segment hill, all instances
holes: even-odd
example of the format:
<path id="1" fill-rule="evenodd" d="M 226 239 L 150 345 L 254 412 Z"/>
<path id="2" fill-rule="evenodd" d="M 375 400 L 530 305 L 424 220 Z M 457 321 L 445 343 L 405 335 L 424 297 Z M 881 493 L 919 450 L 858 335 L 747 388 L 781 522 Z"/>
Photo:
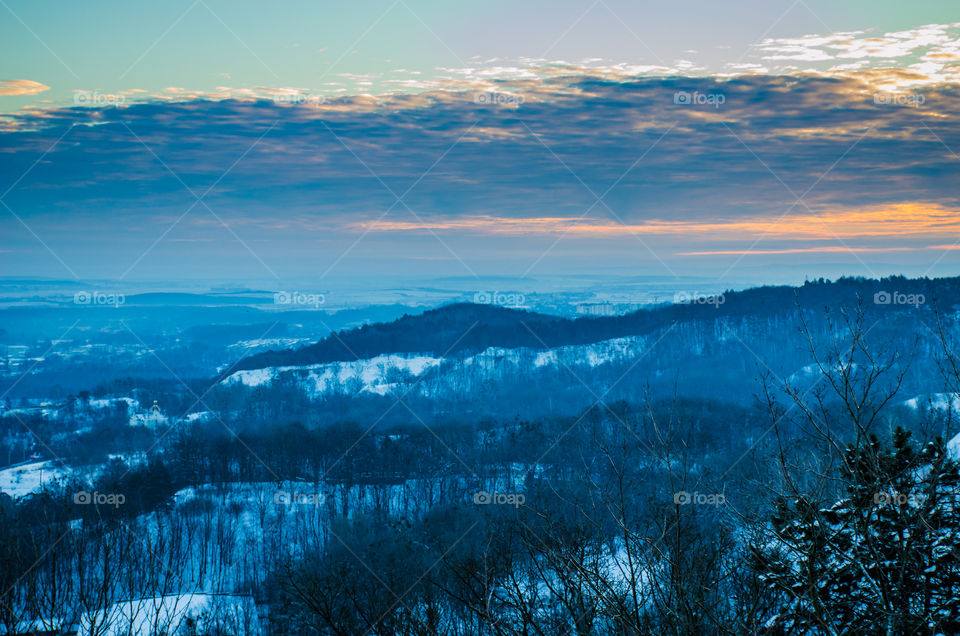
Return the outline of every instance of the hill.
<path id="1" fill-rule="evenodd" d="M 440 357 L 460 352 L 477 352 L 489 347 L 545 349 L 571 345 L 588 344 L 621 337 L 644 335 L 678 322 L 714 321 L 718 318 L 763 317 L 796 313 L 798 306 L 804 309 L 852 310 L 859 306 L 867 314 L 937 309 L 950 310 L 960 303 L 960 277 L 934 279 L 892 277 L 883 279 L 843 278 L 836 281 L 810 281 L 799 287 L 766 286 L 709 297 L 682 297 L 677 303 L 660 305 L 620 316 L 569 319 L 527 311 L 488 305 L 453 304 L 430 310 L 418 315 L 405 315 L 391 322 L 370 324 L 334 333 L 316 343 L 292 350 L 268 351 L 247 357 L 230 368 L 230 372 L 270 367 L 293 366 L 361 360 L 388 353 L 416 353 Z"/>

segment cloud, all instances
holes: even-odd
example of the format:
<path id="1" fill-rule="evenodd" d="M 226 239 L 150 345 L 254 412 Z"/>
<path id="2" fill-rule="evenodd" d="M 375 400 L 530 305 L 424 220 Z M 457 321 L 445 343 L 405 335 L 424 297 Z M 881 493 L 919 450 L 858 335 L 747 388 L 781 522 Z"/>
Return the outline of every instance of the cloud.
<path id="1" fill-rule="evenodd" d="M 896 204 L 850 209 L 829 207 L 816 211 L 803 209 L 795 213 L 778 215 L 762 214 L 740 218 L 723 218 L 711 220 L 670 220 L 654 219 L 639 223 L 628 223 L 606 218 L 571 218 L 557 217 L 517 218 L 490 216 L 396 220 L 382 219 L 369 223 L 357 224 L 356 231 L 365 233 L 457 234 L 466 233 L 472 236 L 521 237 L 549 236 L 556 238 L 631 242 L 637 238 L 671 249 L 674 256 L 784 255 L 791 254 L 863 254 L 932 250 L 942 252 L 951 248 L 942 244 L 943 237 L 960 235 L 960 209 L 945 207 L 933 202 L 905 202 Z"/>
<path id="2" fill-rule="evenodd" d="M 716 239 L 730 239 L 746 236 L 765 236 L 798 240 L 817 240 L 883 237 L 931 237 L 960 234 L 960 209 L 950 209 L 935 203 L 909 202 L 858 209 L 825 209 L 819 212 L 804 210 L 795 214 L 753 216 L 743 219 L 729 218 L 710 221 L 676 221 L 656 219 L 637 224 L 623 224 L 610 219 L 547 217 L 518 218 L 483 216 L 452 219 L 410 220 L 406 221 L 384 220 L 358 224 L 358 230 L 379 232 L 400 231 L 428 232 L 434 231 L 467 230 L 492 234 L 525 234 L 538 233 L 591 236 L 620 235 L 630 232 L 653 236 L 678 235 Z"/>
<path id="3" fill-rule="evenodd" d="M 913 29 L 876 35 L 865 31 L 841 32 L 825 35 L 809 35 L 791 38 L 767 38 L 757 46 L 756 56 L 767 63 L 791 63 L 805 65 L 800 70 L 839 74 L 858 73 L 867 68 L 875 69 L 873 76 L 878 82 L 900 87 L 929 85 L 960 80 L 960 23 L 950 24 L 929 24 Z"/>
<path id="4" fill-rule="evenodd" d="M 920 94 L 890 94 L 875 90 L 871 80 L 814 76 L 742 76 L 726 79 L 568 74 L 502 83 L 480 92 L 469 83 L 439 91 L 381 96 L 349 96 L 313 101 L 297 89 L 276 89 L 272 96 L 163 102 L 158 100 L 118 107 L 39 109 L 17 115 L 3 145 L 29 151 L 53 142 L 70 126 L 77 126 L 47 158 L 50 165 L 60 168 L 55 187 L 84 199 L 96 182 L 103 197 L 135 197 L 134 183 L 153 184 L 159 196 L 182 189 L 143 144 L 189 182 L 208 186 L 241 155 L 245 157 L 211 196 L 291 201 L 314 210 L 374 208 L 423 178 L 408 196 L 429 213 L 478 215 L 502 208 L 517 216 L 552 216 L 579 213 L 616 182 L 606 201 L 625 217 L 698 216 L 737 207 L 743 213 L 790 205 L 798 194 L 817 182 L 809 197 L 851 203 L 854 196 L 899 201 L 953 195 L 945 180 L 957 163 L 943 147 L 959 148 L 956 89 L 950 86 Z M 722 95 L 723 104 L 676 103 L 679 94 L 693 101 Z M 876 182 L 865 194 L 849 187 L 853 181 Z M 40 197 L 53 186 L 39 181 L 28 192 Z M 12 172 L 23 159 L 8 155 L 1 159 Z"/>
<path id="5" fill-rule="evenodd" d="M 675 256 L 707 256 L 730 255 L 771 255 L 827 253 L 836 254 L 882 253 L 911 251 L 916 248 L 898 247 L 885 247 L 875 248 L 853 247 L 842 245 L 827 245 L 805 248 L 791 248 L 773 249 L 755 248 L 728 250 L 708 250 L 684 252 L 676 252 Z M 925 249 L 944 249 L 940 246 L 930 246 Z"/>
<path id="6" fill-rule="evenodd" d="M 956 188 L 960 167 L 960 89 L 953 83 L 893 94 L 878 88 L 916 75 L 911 69 L 868 69 L 861 73 L 741 74 L 725 77 L 635 75 L 628 68 L 592 70 L 567 66 L 505 80 L 459 78 L 438 89 L 381 95 L 348 95 L 312 100 L 304 88 L 252 89 L 245 93 L 219 86 L 222 99 L 169 88 L 164 99 L 131 97 L 124 105 L 33 109 L 8 117 L 8 129 L 0 134 L 0 173 L 25 176 L 4 200 L 30 225 L 46 219 L 58 232 L 82 235 L 92 227 L 108 227 L 115 240 L 146 248 L 162 233 L 181 249 L 218 240 L 228 223 L 260 254 L 260 245 L 328 244 L 378 241 L 383 253 L 442 235 L 451 244 L 464 237 L 502 241 L 622 242 L 648 237 L 666 254 L 736 254 L 760 237 L 767 253 L 829 252 L 841 243 L 857 251 L 928 249 L 951 242 L 960 231 L 960 195 Z"/>
<path id="7" fill-rule="evenodd" d="M 0 80 L 0 96 L 31 95 L 40 93 L 49 90 L 50 87 L 38 82 L 30 80 Z"/>

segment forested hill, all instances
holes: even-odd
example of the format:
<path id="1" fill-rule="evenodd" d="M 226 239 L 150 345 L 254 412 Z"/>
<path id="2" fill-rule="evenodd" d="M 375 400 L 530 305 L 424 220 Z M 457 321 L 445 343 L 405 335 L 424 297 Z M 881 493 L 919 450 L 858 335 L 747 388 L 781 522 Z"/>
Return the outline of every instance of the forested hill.
<path id="1" fill-rule="evenodd" d="M 543 348 L 592 343 L 612 338 L 650 333 L 674 323 L 749 316 L 760 317 L 796 312 L 798 304 L 805 309 L 835 311 L 842 308 L 853 309 L 860 301 L 867 315 L 876 312 L 950 310 L 960 303 L 960 277 L 932 279 L 912 279 L 892 277 L 883 279 L 843 278 L 836 281 L 810 281 L 799 287 L 769 286 L 722 294 L 722 298 L 702 298 L 676 304 L 661 305 L 620 316 L 570 319 L 489 305 L 451 304 L 416 315 L 406 315 L 392 322 L 371 324 L 333 334 L 318 342 L 295 350 L 271 351 L 251 356 L 231 367 L 230 372 L 277 366 L 295 366 L 370 358 L 385 353 L 420 353 L 439 356 L 468 351 L 479 351 L 491 346 Z M 908 302 L 920 301 L 918 307 Z"/>

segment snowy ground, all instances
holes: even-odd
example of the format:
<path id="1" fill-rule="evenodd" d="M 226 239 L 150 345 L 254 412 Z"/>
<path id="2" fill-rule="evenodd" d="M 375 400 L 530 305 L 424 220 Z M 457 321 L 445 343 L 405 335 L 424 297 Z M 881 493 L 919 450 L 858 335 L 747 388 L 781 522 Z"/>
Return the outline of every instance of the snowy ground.
<path id="1" fill-rule="evenodd" d="M 940 393 L 936 393 L 917 396 L 908 400 L 904 401 L 903 405 L 914 410 L 921 408 L 929 408 L 941 411 L 951 410 L 955 413 L 960 413 L 960 395 L 956 394 Z"/>
<path id="2" fill-rule="evenodd" d="M 596 367 L 604 364 L 636 358 L 650 345 L 645 337 L 624 337 L 583 345 L 567 346 L 544 350 L 521 348 L 490 347 L 472 356 L 443 358 L 410 354 L 386 354 L 363 360 L 299 366 L 273 367 L 235 372 L 222 381 L 226 385 L 241 384 L 251 388 L 269 385 L 286 378 L 293 380 L 311 397 L 318 397 L 340 390 L 352 394 L 370 392 L 382 395 L 395 391 L 402 392 L 403 388 L 425 377 L 428 371 L 435 371 L 430 377 L 441 383 L 465 369 L 475 369 L 484 374 L 495 375 L 508 368 L 539 368 L 548 366 L 577 367 Z M 420 391 L 428 390 L 425 385 L 420 385 Z"/>
<path id="3" fill-rule="evenodd" d="M 223 381 L 227 385 L 240 383 L 251 388 L 271 383 L 286 374 L 292 375 L 300 381 L 315 395 L 321 395 L 338 387 L 354 385 L 360 390 L 373 390 L 382 385 L 388 383 L 390 375 L 403 374 L 416 377 L 440 363 L 441 359 L 427 356 L 407 356 L 394 354 L 377 356 L 371 359 L 348 362 L 329 363 L 297 367 L 275 367 L 260 369 L 239 371 L 231 375 Z"/>
<path id="4" fill-rule="evenodd" d="M 0 491 L 16 499 L 40 491 L 42 487 L 52 486 L 65 480 L 70 474 L 68 469 L 58 467 L 51 461 L 40 461 L 0 470 Z"/>
<path id="5" fill-rule="evenodd" d="M 903 405 L 913 410 L 917 410 L 923 408 L 928 408 L 937 411 L 951 411 L 956 415 L 960 414 L 960 395 L 953 393 L 933 393 L 935 394 L 920 395 L 903 402 Z M 960 461 L 960 434 L 957 434 L 947 442 L 947 449 L 949 453 L 955 460 Z M 957 430 L 955 422 L 952 430 Z"/>
<path id="6" fill-rule="evenodd" d="M 216 594 L 179 594 L 132 600 L 114 604 L 110 608 L 82 616 L 78 633 L 97 633 L 106 636 L 121 636 L 129 634 L 179 633 L 228 633 L 254 636 L 260 633 L 256 609 L 250 597 Z"/>

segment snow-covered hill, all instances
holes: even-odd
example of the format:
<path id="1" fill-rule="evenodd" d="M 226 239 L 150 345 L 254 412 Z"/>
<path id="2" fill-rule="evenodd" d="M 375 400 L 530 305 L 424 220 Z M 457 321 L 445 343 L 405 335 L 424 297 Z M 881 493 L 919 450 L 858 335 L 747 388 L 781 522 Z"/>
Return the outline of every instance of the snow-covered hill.
<path id="1" fill-rule="evenodd" d="M 20 465 L 0 470 L 0 492 L 7 494 L 15 499 L 20 498 L 39 491 L 45 487 L 49 487 L 61 482 L 70 476 L 71 472 L 67 469 L 59 466 L 51 461 L 39 461 Z"/>
<path id="2" fill-rule="evenodd" d="M 934 393 L 932 394 L 920 395 L 903 402 L 904 406 L 914 410 L 922 408 L 927 408 L 939 411 L 943 411 L 952 410 L 955 414 L 960 412 L 960 395 L 947 393 Z"/>
<path id="3" fill-rule="evenodd" d="M 367 360 L 319 364 L 300 367 L 273 367 L 262 369 L 238 371 L 225 378 L 222 383 L 226 385 L 241 384 L 248 387 L 259 387 L 286 380 L 292 381 L 314 397 L 341 390 L 351 393 L 366 391 L 381 393 L 398 382 L 418 377 L 427 370 L 439 364 L 442 359 L 425 356 L 406 356 L 394 354 L 378 356 Z"/>
<path id="4" fill-rule="evenodd" d="M 296 385 L 313 398 L 333 393 L 357 394 L 363 392 L 371 392 L 383 395 L 397 391 L 415 390 L 425 392 L 456 380 L 462 384 L 464 372 L 473 377 L 501 377 L 506 372 L 553 367 L 573 369 L 579 367 L 593 368 L 613 362 L 632 359 L 644 354 L 649 344 L 646 337 L 623 337 L 590 344 L 544 349 L 490 347 L 475 355 L 441 358 L 423 355 L 390 354 L 377 356 L 366 360 L 317 364 L 299 367 L 289 366 L 237 371 L 220 382 L 225 386 L 241 385 L 252 388 L 288 382 Z"/>

